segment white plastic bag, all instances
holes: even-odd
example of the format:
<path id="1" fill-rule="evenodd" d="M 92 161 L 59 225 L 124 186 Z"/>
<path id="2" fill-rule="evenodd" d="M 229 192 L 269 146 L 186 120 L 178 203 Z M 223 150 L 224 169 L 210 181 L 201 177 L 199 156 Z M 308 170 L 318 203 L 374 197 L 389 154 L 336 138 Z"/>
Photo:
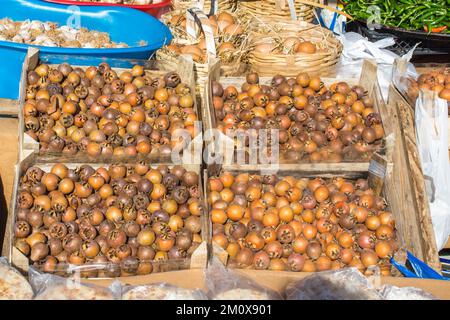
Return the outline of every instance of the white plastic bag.
<path id="1" fill-rule="evenodd" d="M 379 285 L 380 279 L 377 275 L 371 280 L 363 275 L 355 268 L 345 268 L 343 269 L 321 272 L 316 273 L 298 281 L 288 284 L 286 291 L 287 300 L 433 300 L 437 298 L 421 289 L 413 287 L 398 287 L 390 285 Z"/>
<path id="2" fill-rule="evenodd" d="M 11 266 L 8 262 L 6 258 L 0 256 L 0 300 L 31 300 L 33 297 L 33 291 L 30 285 L 24 276 L 17 270 Z"/>
<path id="3" fill-rule="evenodd" d="M 82 284 L 79 278 L 65 278 L 51 274 L 46 273 L 42 273 L 30 266 L 29 275 L 30 283 L 36 293 L 35 300 L 114 300 L 113 294 L 109 289 L 99 286 L 88 284 Z"/>
<path id="4" fill-rule="evenodd" d="M 448 149 L 449 144 L 448 133 L 448 111 L 447 102 L 431 92 L 419 92 L 419 96 L 416 102 L 415 113 L 415 121 L 417 141 L 417 145 L 426 186 L 430 207 L 431 214 L 436 240 L 438 250 L 442 249 L 447 241 L 450 234 L 450 171 Z"/>
<path id="5" fill-rule="evenodd" d="M 213 300 L 282 300 L 282 297 L 275 291 L 265 287 L 246 277 L 238 274 L 230 269 L 225 268 L 223 264 L 214 256 L 213 259 L 205 271 L 205 281 L 208 292 L 208 296 Z"/>
<path id="6" fill-rule="evenodd" d="M 392 77 L 394 63 L 395 59 L 400 57 L 391 51 L 384 49 L 396 43 L 392 37 L 382 39 L 373 43 L 369 41 L 361 35 L 353 32 L 350 32 L 338 37 L 343 44 L 343 50 L 337 74 L 337 77 L 347 78 L 352 77 L 358 77 L 361 71 L 362 65 L 364 59 L 370 59 L 376 61 L 378 68 L 378 79 L 384 100 L 387 101 L 389 89 Z M 413 49 L 405 55 L 404 58 L 409 60 L 414 49 Z"/>
<path id="7" fill-rule="evenodd" d="M 394 286 L 389 285 L 385 285 L 379 289 L 380 294 L 382 295 L 385 300 L 438 300 L 437 298 L 421 289 L 413 287 L 402 287 L 402 288 Z"/>
<path id="8" fill-rule="evenodd" d="M 286 294 L 287 300 L 382 300 L 382 296 L 377 291 L 371 284 L 368 279 L 355 268 L 345 268 L 338 270 L 319 272 L 300 280 L 289 284 L 286 289 Z"/>
<path id="9" fill-rule="evenodd" d="M 209 300 L 202 290 L 198 289 L 188 289 L 180 287 L 167 283 L 156 283 L 144 285 L 138 285 L 134 286 L 130 285 L 123 285 L 117 280 L 110 285 L 110 289 L 114 294 L 117 299 L 128 300 Z"/>

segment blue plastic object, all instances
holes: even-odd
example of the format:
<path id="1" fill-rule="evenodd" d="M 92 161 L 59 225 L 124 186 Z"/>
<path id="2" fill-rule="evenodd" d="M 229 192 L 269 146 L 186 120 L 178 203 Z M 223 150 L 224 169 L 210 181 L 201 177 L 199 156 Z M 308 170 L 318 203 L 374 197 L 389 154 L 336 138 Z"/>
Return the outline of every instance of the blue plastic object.
<path id="1" fill-rule="evenodd" d="M 41 54 L 63 55 L 68 57 L 67 62 L 72 63 L 71 58 L 88 57 L 96 57 L 96 60 L 101 57 L 121 59 L 149 59 L 155 51 L 171 41 L 172 37 L 169 29 L 163 24 L 152 16 L 137 10 L 119 7 L 99 7 L 91 6 L 77 7 L 76 11 L 68 6 L 49 3 L 33 0 L 1 0 L 0 7 L 0 19 L 7 17 L 15 21 L 34 20 L 56 22 L 61 26 L 74 19 L 74 11 L 77 19 L 81 22 L 81 26 L 93 30 L 108 32 L 114 42 L 125 42 L 129 48 L 101 49 L 66 48 L 34 46 L 40 49 Z M 22 67 L 29 45 L 4 41 L 0 41 L 0 98 L 17 99 L 19 95 L 19 84 Z M 146 46 L 139 46 L 139 41 L 146 41 Z M 89 59 L 85 59 L 86 64 L 92 64 Z"/>
<path id="2" fill-rule="evenodd" d="M 408 269 L 406 266 L 402 265 L 396 262 L 392 257 L 390 261 L 405 277 L 412 278 L 437 279 L 435 280 L 450 280 L 449 278 L 444 277 L 438 273 L 426 264 L 417 258 L 412 254 L 408 250 L 407 255 L 407 261 L 411 266 L 412 270 Z"/>

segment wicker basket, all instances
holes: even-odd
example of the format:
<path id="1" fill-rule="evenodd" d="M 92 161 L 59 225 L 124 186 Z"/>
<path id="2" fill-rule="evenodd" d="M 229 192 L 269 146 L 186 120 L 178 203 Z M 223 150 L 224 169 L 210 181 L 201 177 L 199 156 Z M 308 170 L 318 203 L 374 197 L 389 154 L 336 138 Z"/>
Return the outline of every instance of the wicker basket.
<path id="1" fill-rule="evenodd" d="M 175 17 L 173 16 L 185 15 L 186 10 L 175 10 L 165 14 L 161 16 L 161 21 L 168 26 L 173 35 L 175 41 L 179 44 L 190 44 L 197 43 L 198 39 L 190 36 L 187 32 L 185 26 L 176 22 L 171 20 Z M 245 31 L 240 35 L 228 35 L 221 33 L 214 36 L 215 43 L 219 45 L 224 42 L 231 42 L 235 47 L 240 47 L 244 41 L 248 38 L 248 31 L 250 30 L 252 21 L 243 18 L 243 16 L 224 9 L 220 9 L 217 13 L 226 12 L 231 13 L 236 20 L 236 21 Z"/>
<path id="2" fill-rule="evenodd" d="M 200 5 L 201 9 L 203 6 L 203 10 L 207 15 L 210 11 L 211 5 L 211 0 L 172 0 L 172 7 L 176 10 L 184 10 Z M 234 0 L 218 0 L 218 10 L 224 10 L 235 11 L 237 4 L 238 3 Z"/>
<path id="3" fill-rule="evenodd" d="M 194 77 L 196 85 L 196 92 L 197 96 L 203 96 L 204 89 L 204 85 L 207 79 L 209 70 L 209 63 L 202 63 L 194 62 Z M 169 50 L 164 47 L 156 52 L 156 58 L 157 60 L 173 62 L 177 61 L 177 56 L 175 55 Z"/>
<path id="4" fill-rule="evenodd" d="M 238 49 L 234 51 L 225 51 L 225 53 L 217 52 L 214 54 L 208 53 L 205 61 L 194 61 L 194 74 L 196 85 L 196 95 L 199 102 L 204 101 L 205 85 L 207 81 L 211 64 L 216 63 L 218 58 L 221 62 L 221 74 L 224 76 L 236 76 L 241 75 L 246 71 L 247 65 L 245 64 L 246 58 L 246 51 L 242 48 L 247 47 L 248 39 L 248 32 L 244 32 L 243 37 L 226 37 L 220 36 L 212 37 L 212 33 L 205 37 L 206 41 L 211 41 L 217 49 L 225 41 L 234 43 L 232 44 Z M 174 35 L 174 39 L 171 44 L 182 45 L 191 45 L 198 44 L 199 40 L 189 36 L 184 28 L 175 26 L 170 26 L 171 30 Z M 164 47 L 156 52 L 156 60 L 171 61 L 176 61 L 176 53 L 167 49 L 167 47 Z M 162 18 L 163 23 L 169 21 L 175 14 L 179 14 L 186 11 L 179 10 L 165 14 Z M 206 18 L 203 13 L 203 18 Z"/>
<path id="5" fill-rule="evenodd" d="M 262 26 L 251 33 L 249 41 L 250 50 L 248 54 L 248 59 L 251 70 L 257 72 L 263 76 L 270 76 L 276 74 L 281 74 L 285 76 L 295 76 L 301 72 L 307 72 L 315 75 L 318 74 L 324 76 L 332 74 L 340 58 L 342 50 L 342 44 L 329 30 L 316 25 L 301 21 L 288 21 Z M 309 54 L 303 53 L 285 53 L 281 52 L 263 53 L 253 50 L 257 44 L 270 43 L 281 48 L 283 41 L 288 37 L 297 37 L 315 43 L 317 47 L 316 53 Z"/>
<path id="6" fill-rule="evenodd" d="M 205 86 L 207 82 L 210 66 L 209 62 L 204 63 L 194 62 L 194 75 L 196 86 L 196 94 L 198 102 L 204 101 Z M 237 76 L 241 75 L 245 73 L 247 69 L 247 64 L 243 63 L 243 59 L 238 57 L 233 57 L 227 61 L 221 62 L 220 66 L 221 76 Z M 176 62 L 178 57 L 164 47 L 156 52 L 156 58 L 158 60 L 172 62 Z"/>
<path id="7" fill-rule="evenodd" d="M 246 16 L 250 19 L 255 16 L 267 21 L 281 21 L 292 20 L 290 10 L 286 0 L 239 0 L 237 10 Z M 314 18 L 314 8 L 294 0 L 294 4 L 297 17 L 297 20 L 303 21 L 312 22 Z M 320 0 L 312 0 L 316 2 Z"/>

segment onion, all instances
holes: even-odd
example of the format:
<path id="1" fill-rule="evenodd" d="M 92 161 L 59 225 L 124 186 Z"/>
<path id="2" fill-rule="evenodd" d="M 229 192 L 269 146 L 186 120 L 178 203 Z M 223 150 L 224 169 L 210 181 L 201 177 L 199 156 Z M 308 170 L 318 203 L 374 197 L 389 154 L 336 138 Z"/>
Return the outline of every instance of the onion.
<path id="1" fill-rule="evenodd" d="M 222 31 L 226 34 L 232 36 L 241 35 L 244 31 L 242 27 L 240 25 L 236 24 L 232 24 L 225 27 L 226 28 Z M 220 27 L 220 23 L 219 21 L 219 25 Z"/>
<path id="2" fill-rule="evenodd" d="M 223 21 L 218 21 L 217 26 L 218 24 L 218 28 L 221 33 L 223 33 L 227 27 L 233 25 L 230 22 L 222 20 Z"/>
<path id="3" fill-rule="evenodd" d="M 195 45 L 186 45 L 180 49 L 180 52 L 184 54 L 189 54 L 193 55 L 202 56 L 203 54 L 202 50 L 197 46 Z"/>
<path id="4" fill-rule="evenodd" d="M 219 55 L 221 53 L 223 53 L 228 51 L 232 51 L 235 50 L 235 49 L 234 45 L 230 42 L 223 42 L 218 48 Z"/>
<path id="5" fill-rule="evenodd" d="M 256 45 L 254 50 L 257 52 L 265 54 L 267 54 L 271 53 L 274 49 L 275 48 L 273 44 L 269 43 L 262 43 L 257 45 Z"/>
<path id="6" fill-rule="evenodd" d="M 283 45 L 288 52 L 295 51 L 293 52 L 297 52 L 300 41 L 298 38 L 294 37 L 289 37 L 287 38 L 286 38 L 283 44 Z"/>
<path id="7" fill-rule="evenodd" d="M 235 22 L 235 21 L 234 17 L 230 14 L 226 12 L 222 12 L 217 15 L 217 21 L 225 21 L 229 23 L 230 24 L 234 24 Z"/>
<path id="8" fill-rule="evenodd" d="M 299 53 L 303 53 L 312 54 L 316 52 L 316 47 L 313 43 L 309 41 L 304 41 L 306 42 L 301 42 L 298 46 L 296 52 Z"/>

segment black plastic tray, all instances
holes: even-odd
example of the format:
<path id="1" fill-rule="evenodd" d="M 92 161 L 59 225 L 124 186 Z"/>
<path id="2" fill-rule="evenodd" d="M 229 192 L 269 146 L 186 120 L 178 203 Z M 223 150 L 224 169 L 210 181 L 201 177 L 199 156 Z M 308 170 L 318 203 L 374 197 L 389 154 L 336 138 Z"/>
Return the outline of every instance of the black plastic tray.
<path id="1" fill-rule="evenodd" d="M 393 37 L 395 42 L 393 46 L 386 48 L 399 55 L 405 54 L 418 43 L 420 43 L 415 50 L 414 55 L 450 55 L 450 34 L 439 33 L 429 33 L 422 31 L 411 31 L 400 28 L 398 28 L 383 26 L 380 29 L 370 30 L 365 22 L 361 21 L 352 21 L 347 24 L 347 31 L 354 31 L 366 37 L 371 41 L 377 41 L 389 37 Z"/>

